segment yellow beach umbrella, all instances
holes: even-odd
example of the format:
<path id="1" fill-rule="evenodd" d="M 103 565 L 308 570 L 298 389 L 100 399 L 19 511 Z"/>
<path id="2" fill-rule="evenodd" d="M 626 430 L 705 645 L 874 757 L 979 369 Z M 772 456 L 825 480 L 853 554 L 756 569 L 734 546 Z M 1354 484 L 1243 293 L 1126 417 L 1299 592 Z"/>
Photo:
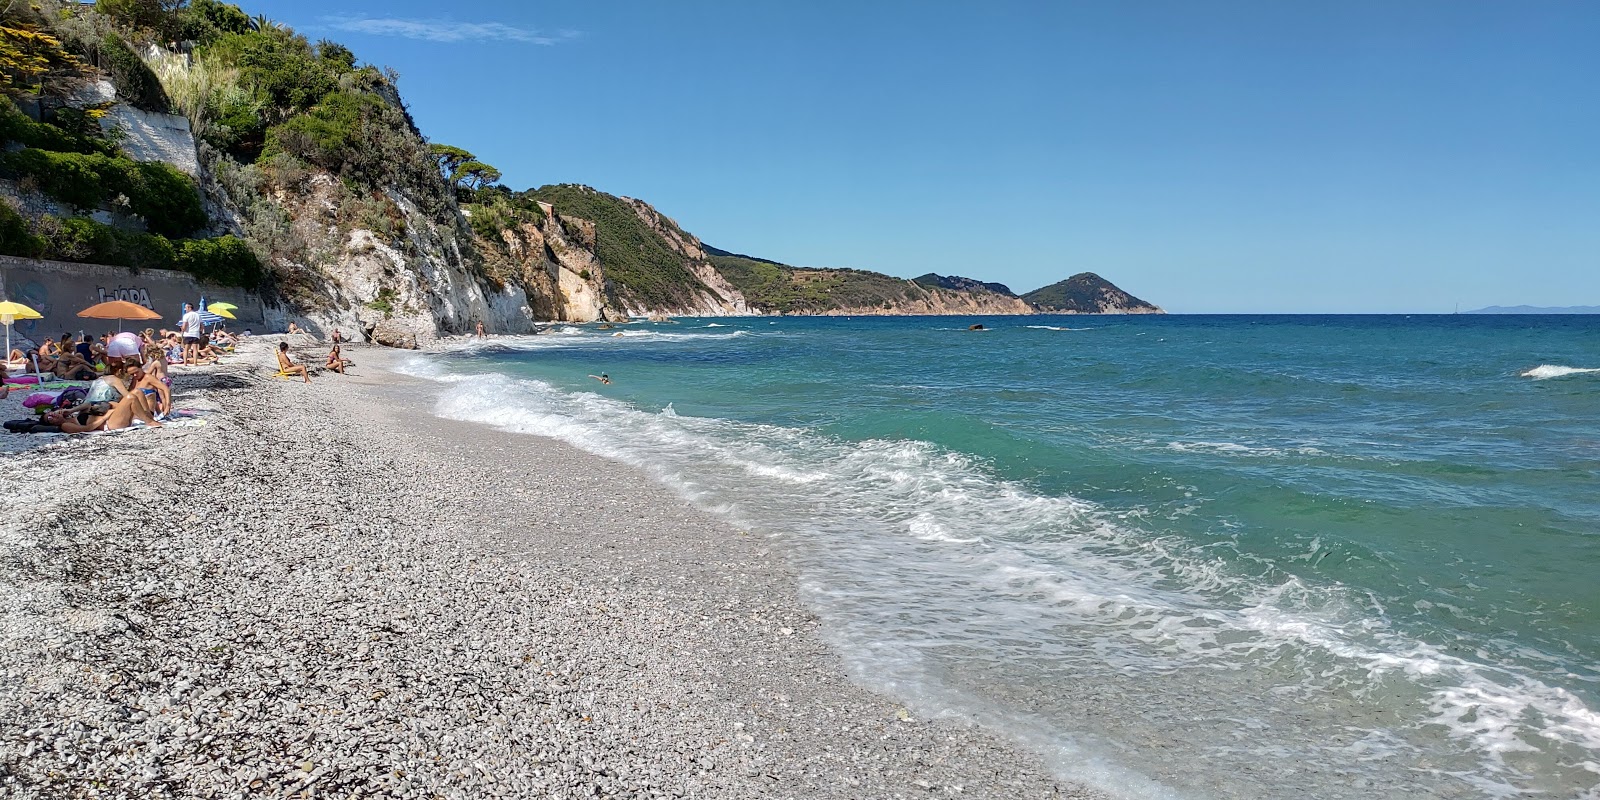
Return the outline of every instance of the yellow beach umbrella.
<path id="1" fill-rule="evenodd" d="M 16 319 L 42 319 L 42 314 L 25 305 L 9 301 L 0 302 L 0 322 L 6 326 L 6 336 L 5 359 L 9 360 L 11 349 L 11 328 Z"/>
<path id="2" fill-rule="evenodd" d="M 210 304 L 207 309 L 215 313 L 220 313 L 219 309 L 225 309 L 230 311 L 237 310 L 239 307 L 234 304 L 222 301 L 218 301 Z"/>
<path id="3" fill-rule="evenodd" d="M 222 303 L 213 303 L 206 307 L 209 312 L 221 317 L 232 320 L 238 319 L 232 314 L 228 304 Z"/>

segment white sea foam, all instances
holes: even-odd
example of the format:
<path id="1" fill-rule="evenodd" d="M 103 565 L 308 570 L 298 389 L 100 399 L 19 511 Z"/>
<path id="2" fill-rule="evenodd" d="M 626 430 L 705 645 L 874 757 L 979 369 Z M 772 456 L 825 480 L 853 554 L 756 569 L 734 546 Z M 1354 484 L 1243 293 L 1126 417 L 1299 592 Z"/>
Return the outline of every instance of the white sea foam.
<path id="1" fill-rule="evenodd" d="M 664 340 L 718 340 L 738 338 L 751 335 L 749 331 L 737 330 L 726 333 L 681 333 L 651 330 L 630 330 L 621 332 L 622 338 L 634 338 Z M 726 327 L 724 326 L 706 326 L 710 327 Z"/>
<path id="2" fill-rule="evenodd" d="M 1025 328 L 1058 331 L 1083 331 L 1095 329 L 1091 327 L 1077 328 L 1060 326 L 1038 325 L 1029 325 Z"/>
<path id="3" fill-rule="evenodd" d="M 1524 377 L 1528 377 L 1537 380 L 1544 380 L 1582 374 L 1600 373 L 1600 368 L 1579 368 L 1567 366 L 1544 364 L 1520 374 Z"/>
<path id="4" fill-rule="evenodd" d="M 696 333 L 649 330 L 587 330 L 569 326 L 536 335 L 500 335 L 484 340 L 468 338 L 449 341 L 438 347 L 439 351 L 454 353 L 475 353 L 513 351 L 526 352 L 554 349 L 589 348 L 613 346 L 620 341 L 637 342 L 660 341 L 721 340 L 757 335 L 745 330 L 736 330 L 728 332 Z M 760 334 L 767 337 L 778 334 Z"/>
<path id="5" fill-rule="evenodd" d="M 1172 742 L 1171 771 L 1143 778 L 1117 766 L 1078 714 L 1043 710 L 1080 701 L 1069 692 L 1021 710 L 951 678 L 951 669 L 1032 669 L 1040 687 L 1091 679 L 1113 682 L 1136 676 L 1139 688 L 1183 715 L 1139 729 L 1138 714 L 1117 722 L 1112 738 L 1173 736 L 1174 719 L 1220 719 L 1250 709 L 1241 726 L 1271 726 L 1271 745 L 1300 758 L 1335 759 L 1393 769 L 1399 782 L 1418 769 L 1449 777 L 1481 793 L 1546 789 L 1526 764 L 1564 764 L 1563 781 L 1600 753 L 1600 717 L 1580 697 L 1527 671 L 1444 649 L 1399 632 L 1370 598 L 1308 584 L 1276 567 L 1250 576 L 1190 541 L 1134 527 L 1094 505 L 1069 497 L 1049 497 L 992 476 L 978 461 L 924 442 L 896 440 L 843 441 L 789 428 L 642 410 L 600 395 L 494 374 L 467 377 L 444 374 L 434 361 L 422 356 L 404 362 L 402 370 L 451 384 L 437 406 L 442 415 L 555 438 L 647 471 L 706 508 L 731 516 L 745 526 L 796 539 L 808 597 L 823 611 L 857 678 L 916 703 L 922 714 L 960 712 L 1060 755 L 1062 768 L 1126 796 L 1171 797 L 1163 779 L 1203 765 L 1222 770 L 1267 758 L 1266 743 L 1248 747 L 1224 736 Z M 1337 703 L 1381 711 L 1392 723 L 1361 729 L 1358 747 L 1331 735 L 1351 723 Z M 1173 442 L 1168 447 L 1234 455 L 1272 455 L 1285 450 L 1224 442 Z M 1393 763 L 1401 752 L 1422 752 L 1423 768 Z M 946 665 L 931 654 L 943 647 L 970 654 Z M 1318 723 L 1310 709 L 1334 708 Z"/>
<path id="6" fill-rule="evenodd" d="M 1175 441 L 1167 444 L 1165 448 L 1181 452 L 1200 453 L 1252 457 L 1276 457 L 1288 455 L 1308 455 L 1313 456 L 1326 455 L 1326 451 L 1310 446 L 1288 446 L 1278 447 L 1242 444 L 1229 442 L 1215 442 L 1199 441 L 1187 442 Z"/>

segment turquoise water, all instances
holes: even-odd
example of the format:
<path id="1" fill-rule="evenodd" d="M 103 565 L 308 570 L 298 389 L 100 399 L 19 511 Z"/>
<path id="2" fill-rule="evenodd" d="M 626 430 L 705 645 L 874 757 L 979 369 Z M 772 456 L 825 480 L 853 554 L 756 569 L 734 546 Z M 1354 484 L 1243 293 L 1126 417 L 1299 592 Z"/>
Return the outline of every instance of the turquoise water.
<path id="1" fill-rule="evenodd" d="M 746 530 L 786 541 L 810 602 L 858 680 L 903 700 L 916 715 L 958 714 L 1043 750 L 1060 770 L 1128 797 L 1600 797 L 1600 317 L 1243 317 L 1236 316 L 684 320 L 495 340 L 414 365 L 442 384 L 440 414 L 553 437 L 638 466 Z"/>

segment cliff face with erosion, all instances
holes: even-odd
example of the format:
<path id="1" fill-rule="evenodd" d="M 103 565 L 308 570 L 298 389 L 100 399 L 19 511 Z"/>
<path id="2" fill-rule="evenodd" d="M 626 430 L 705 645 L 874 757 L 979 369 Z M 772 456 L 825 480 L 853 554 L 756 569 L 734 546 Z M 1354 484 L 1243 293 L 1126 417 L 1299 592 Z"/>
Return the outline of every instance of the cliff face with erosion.
<path id="1" fill-rule="evenodd" d="M 674 308 L 648 308 L 643 303 L 629 308 L 635 314 L 676 314 L 709 316 L 748 315 L 753 313 L 742 293 L 736 288 L 716 269 L 699 239 L 684 231 L 672 220 L 662 215 L 646 202 L 622 196 L 621 201 L 631 208 L 642 224 L 670 250 L 683 258 L 686 267 L 698 285 L 689 285 Z"/>

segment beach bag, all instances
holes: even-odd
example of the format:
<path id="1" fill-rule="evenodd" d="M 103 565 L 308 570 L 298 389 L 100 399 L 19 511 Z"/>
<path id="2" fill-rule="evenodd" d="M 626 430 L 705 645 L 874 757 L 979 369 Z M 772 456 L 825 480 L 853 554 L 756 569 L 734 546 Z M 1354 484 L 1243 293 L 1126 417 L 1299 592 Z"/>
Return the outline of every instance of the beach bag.
<path id="1" fill-rule="evenodd" d="M 58 392 L 36 392 L 26 397 L 22 403 L 23 407 L 29 409 L 34 409 L 40 406 L 45 406 L 54 407 L 59 397 Z"/>
<path id="2" fill-rule="evenodd" d="M 55 408 L 68 408 L 83 403 L 88 393 L 86 388 L 80 387 L 72 387 L 62 391 L 55 404 Z"/>

